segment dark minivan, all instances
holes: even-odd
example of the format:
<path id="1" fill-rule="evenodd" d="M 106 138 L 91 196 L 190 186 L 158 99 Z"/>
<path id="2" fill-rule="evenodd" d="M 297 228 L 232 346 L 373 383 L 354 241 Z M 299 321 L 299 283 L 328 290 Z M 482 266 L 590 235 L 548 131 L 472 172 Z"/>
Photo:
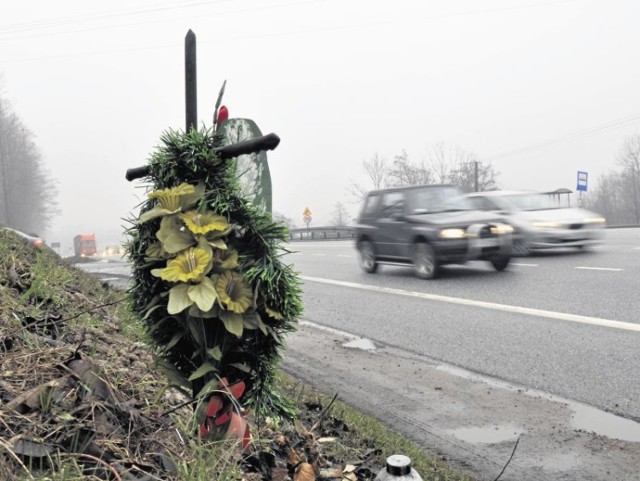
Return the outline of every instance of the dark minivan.
<path id="1" fill-rule="evenodd" d="M 361 267 L 367 272 L 374 273 L 380 263 L 413 265 L 417 276 L 426 279 L 437 277 L 441 264 L 460 264 L 470 260 L 488 260 L 498 272 L 504 270 L 510 261 L 512 245 L 512 227 L 504 222 L 502 217 L 476 210 L 459 188 L 453 185 L 423 185 L 418 186 L 391 188 L 369 192 L 355 228 Z"/>

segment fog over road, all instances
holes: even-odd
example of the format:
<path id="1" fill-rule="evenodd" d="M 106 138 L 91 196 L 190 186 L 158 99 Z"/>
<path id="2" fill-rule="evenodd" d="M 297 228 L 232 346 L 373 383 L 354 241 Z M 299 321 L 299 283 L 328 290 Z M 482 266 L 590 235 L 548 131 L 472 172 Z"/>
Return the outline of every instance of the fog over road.
<path id="1" fill-rule="evenodd" d="M 301 274 L 304 309 L 300 330 L 288 337 L 283 368 L 328 392 L 337 392 L 341 399 L 383 420 L 424 447 L 480 479 L 495 479 L 518 441 L 517 452 L 500 480 L 640 480 L 640 385 L 637 374 L 640 370 L 640 229 L 607 229 L 605 245 L 588 254 L 572 250 L 514 259 L 506 272 L 495 272 L 488 263 L 478 262 L 444 268 L 441 278 L 431 281 L 418 280 L 409 267 L 382 266 L 376 274 L 365 274 L 359 267 L 353 241 L 298 242 L 288 245 L 294 252 L 284 257 Z M 124 262 L 97 262 L 81 266 L 103 277 L 122 282 L 129 270 Z"/>

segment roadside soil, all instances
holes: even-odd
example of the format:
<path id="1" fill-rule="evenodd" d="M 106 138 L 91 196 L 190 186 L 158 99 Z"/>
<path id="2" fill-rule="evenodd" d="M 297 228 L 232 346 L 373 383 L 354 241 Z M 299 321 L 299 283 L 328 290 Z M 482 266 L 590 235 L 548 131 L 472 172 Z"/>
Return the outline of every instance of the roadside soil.
<path id="1" fill-rule="evenodd" d="M 579 412 L 586 409 L 593 420 L 602 420 L 604 430 L 621 422 L 620 433 L 640 441 L 640 425 L 591 408 L 463 371 L 405 351 L 304 322 L 298 331 L 288 336 L 283 369 L 325 393 L 337 393 L 340 400 L 380 420 L 394 430 L 415 441 L 427 451 L 444 460 L 452 467 L 460 470 L 479 480 L 494 480 L 505 469 L 499 479 L 503 481 L 608 480 L 640 480 L 640 442 L 621 440 L 595 433 L 575 422 Z"/>

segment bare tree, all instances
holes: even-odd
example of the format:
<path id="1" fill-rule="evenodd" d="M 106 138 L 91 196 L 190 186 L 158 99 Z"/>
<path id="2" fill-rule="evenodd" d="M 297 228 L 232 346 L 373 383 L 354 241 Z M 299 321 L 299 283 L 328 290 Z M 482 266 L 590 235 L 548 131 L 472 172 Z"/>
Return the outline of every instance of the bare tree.
<path id="1" fill-rule="evenodd" d="M 618 167 L 599 177 L 595 186 L 585 199 L 585 207 L 595 211 L 605 216 L 608 224 L 616 225 L 629 224 L 640 224 L 640 134 L 636 134 L 625 140 L 617 156 L 616 163 Z"/>
<path id="2" fill-rule="evenodd" d="M 618 156 L 618 163 L 623 169 L 625 187 L 627 192 L 626 201 L 627 206 L 633 214 L 635 223 L 640 225 L 640 133 L 626 139 Z"/>
<path id="3" fill-rule="evenodd" d="M 446 146 L 444 142 L 441 141 L 428 147 L 427 152 L 427 161 L 431 167 L 434 177 L 434 183 L 448 183 L 453 162 L 452 159 L 451 149 Z"/>
<path id="4" fill-rule="evenodd" d="M 341 202 L 337 202 L 334 207 L 332 218 L 332 224 L 335 226 L 346 226 L 349 222 L 349 213 L 345 206 Z"/>
<path id="5" fill-rule="evenodd" d="M 625 208 L 624 177 L 620 172 L 612 171 L 599 177 L 596 185 L 586 197 L 584 207 L 601 214 L 606 218 L 608 223 L 612 225 L 633 223 L 633 212 Z"/>
<path id="6" fill-rule="evenodd" d="M 435 183 L 450 183 L 458 185 L 465 192 L 494 190 L 498 187 L 497 178 L 499 174 L 493 167 L 490 162 L 481 162 L 476 154 L 465 150 L 456 145 L 450 147 L 442 141 L 430 146 L 427 152 L 427 160 L 433 173 Z"/>
<path id="7" fill-rule="evenodd" d="M 364 200 L 367 194 L 371 190 L 376 190 L 384 188 L 388 186 L 388 165 L 387 159 L 376 153 L 370 159 L 362 162 L 363 169 L 367 177 L 367 185 L 358 184 L 354 182 L 349 189 L 350 194 L 357 198 L 358 201 Z"/>
<path id="8" fill-rule="evenodd" d="M 424 165 L 424 163 L 418 164 L 414 164 L 409 160 L 407 152 L 403 149 L 402 153 L 395 156 L 392 166 L 389 171 L 388 176 L 390 186 L 396 186 L 419 185 L 428 184 L 432 183 L 432 175 L 431 170 Z"/>
<path id="9" fill-rule="evenodd" d="M 273 220 L 281 223 L 285 225 L 290 229 L 295 228 L 295 224 L 293 220 L 289 217 L 279 212 L 273 211 L 272 216 Z"/>
<path id="10" fill-rule="evenodd" d="M 0 222 L 18 229 L 32 233 L 40 233 L 45 230 L 57 213 L 56 186 L 50 174 L 44 167 L 40 153 L 33 139 L 33 134 L 25 127 L 16 114 L 11 112 L 6 102 L 0 97 Z"/>
<path id="11" fill-rule="evenodd" d="M 476 154 L 465 150 L 457 146 L 449 146 L 443 142 L 439 142 L 428 148 L 426 161 L 419 163 L 412 162 L 404 149 L 395 157 L 390 167 L 386 160 L 376 153 L 371 159 L 363 162 L 363 167 L 370 183 L 369 189 L 354 183 L 348 191 L 361 202 L 369 190 L 394 186 L 421 185 L 437 183 L 449 183 L 458 185 L 464 192 L 471 192 L 477 189 L 481 191 L 494 190 L 498 188 L 497 178 L 499 174 L 488 161 L 481 162 Z"/>

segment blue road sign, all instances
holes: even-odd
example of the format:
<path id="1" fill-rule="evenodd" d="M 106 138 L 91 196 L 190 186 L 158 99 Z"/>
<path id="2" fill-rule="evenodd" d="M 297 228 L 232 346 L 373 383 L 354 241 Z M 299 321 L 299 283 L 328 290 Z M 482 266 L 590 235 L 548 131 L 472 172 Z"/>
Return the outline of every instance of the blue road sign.
<path id="1" fill-rule="evenodd" d="M 578 171 L 577 176 L 577 186 L 576 190 L 579 191 L 587 191 L 588 179 L 588 174 L 589 173 L 585 172 Z"/>

